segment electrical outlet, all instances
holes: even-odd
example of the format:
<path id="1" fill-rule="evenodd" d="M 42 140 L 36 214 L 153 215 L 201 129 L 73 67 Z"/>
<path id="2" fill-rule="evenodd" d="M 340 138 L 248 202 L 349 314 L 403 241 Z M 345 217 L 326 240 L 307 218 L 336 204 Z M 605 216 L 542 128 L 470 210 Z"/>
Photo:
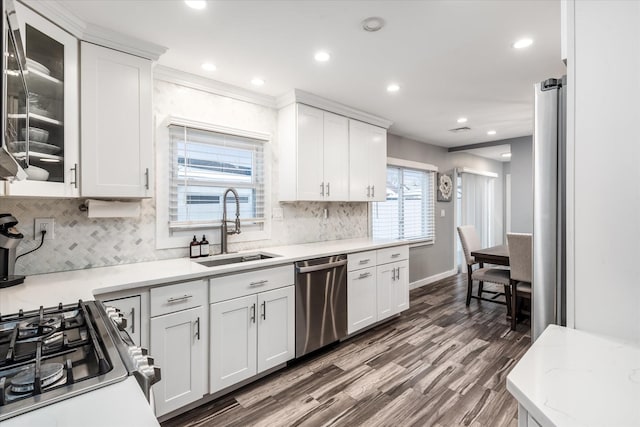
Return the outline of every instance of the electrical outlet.
<path id="1" fill-rule="evenodd" d="M 46 229 L 45 240 L 54 240 L 54 225 L 55 221 L 54 218 L 35 218 L 34 236 L 34 240 L 41 240 L 41 231 Z"/>

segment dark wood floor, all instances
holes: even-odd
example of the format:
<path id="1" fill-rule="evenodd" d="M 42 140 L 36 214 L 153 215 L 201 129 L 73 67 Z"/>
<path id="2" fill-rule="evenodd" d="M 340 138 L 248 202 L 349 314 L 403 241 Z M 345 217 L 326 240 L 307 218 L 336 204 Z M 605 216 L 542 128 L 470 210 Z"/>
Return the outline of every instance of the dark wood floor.
<path id="1" fill-rule="evenodd" d="M 314 426 L 516 426 L 517 403 L 506 389 L 505 377 L 530 345 L 529 325 L 519 324 L 517 331 L 511 331 L 505 315 L 506 306 L 472 300 L 470 307 L 465 306 L 466 275 L 459 275 L 411 291 L 411 308 L 398 318 L 342 343 L 334 348 L 275 373 L 228 395 L 163 423 L 163 427 L 186 426 L 291 426 L 295 425 Z"/>

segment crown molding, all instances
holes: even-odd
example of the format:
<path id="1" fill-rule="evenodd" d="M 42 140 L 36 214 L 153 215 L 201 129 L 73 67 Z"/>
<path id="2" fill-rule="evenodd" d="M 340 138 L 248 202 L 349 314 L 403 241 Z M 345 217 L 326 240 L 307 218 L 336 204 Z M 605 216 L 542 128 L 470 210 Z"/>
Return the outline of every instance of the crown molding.
<path id="1" fill-rule="evenodd" d="M 250 91 L 242 88 L 189 73 L 164 66 L 156 65 L 153 72 L 154 79 L 176 84 L 190 88 L 207 92 L 222 96 L 271 108 L 276 108 L 276 99 L 270 96 Z"/>
<path id="2" fill-rule="evenodd" d="M 166 52 L 168 48 L 149 42 L 125 35 L 121 33 L 93 24 L 87 24 L 86 28 L 83 34 L 82 40 L 102 46 L 107 47 L 154 61 L 158 60 L 160 56 Z"/>
<path id="3" fill-rule="evenodd" d="M 19 1 L 77 38 L 81 40 L 87 26 L 86 23 L 60 3 L 56 1 L 28 0 L 19 0 Z"/>
<path id="4" fill-rule="evenodd" d="M 275 100 L 278 110 L 293 103 L 301 103 L 364 122 L 387 129 L 391 126 L 393 122 L 388 120 L 325 98 L 313 94 L 299 89 L 294 89 Z"/>
<path id="5" fill-rule="evenodd" d="M 24 4 L 78 39 L 155 61 L 163 54 L 167 51 L 167 48 L 156 44 L 125 35 L 121 33 L 90 23 L 85 22 L 60 3 L 54 0 L 47 1 L 37 0 L 19 0 Z"/>

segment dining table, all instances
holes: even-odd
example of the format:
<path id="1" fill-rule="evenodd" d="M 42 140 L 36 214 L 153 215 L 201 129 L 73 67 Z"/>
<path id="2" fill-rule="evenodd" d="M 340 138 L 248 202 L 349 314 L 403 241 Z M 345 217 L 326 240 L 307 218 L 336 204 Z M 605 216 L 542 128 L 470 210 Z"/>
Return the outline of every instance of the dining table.
<path id="1" fill-rule="evenodd" d="M 475 250 L 470 253 L 481 266 L 486 263 L 490 264 L 508 266 L 510 265 L 509 260 L 509 251 L 507 245 L 497 245 L 491 247 Z"/>

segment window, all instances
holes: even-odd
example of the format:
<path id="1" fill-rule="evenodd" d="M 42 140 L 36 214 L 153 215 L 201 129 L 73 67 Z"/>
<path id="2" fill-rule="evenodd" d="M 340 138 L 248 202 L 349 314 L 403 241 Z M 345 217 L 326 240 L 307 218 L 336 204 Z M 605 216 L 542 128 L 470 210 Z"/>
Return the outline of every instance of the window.
<path id="1" fill-rule="evenodd" d="M 264 224 L 264 143 L 260 140 L 211 131 L 196 129 L 185 126 L 170 125 L 170 156 L 169 225 L 172 231 L 219 226 L 223 213 L 223 195 L 227 188 L 235 188 L 239 195 L 240 216 L 243 227 L 252 227 L 261 230 Z M 227 217 L 233 220 L 236 209 L 235 199 L 231 193 L 227 199 Z"/>
<path id="2" fill-rule="evenodd" d="M 399 166 L 389 165 L 387 169 L 387 184 L 386 189 L 387 197 L 385 202 L 376 202 L 372 204 L 372 233 L 374 238 L 390 238 L 435 240 L 434 195 L 434 188 L 435 172 Z"/>

